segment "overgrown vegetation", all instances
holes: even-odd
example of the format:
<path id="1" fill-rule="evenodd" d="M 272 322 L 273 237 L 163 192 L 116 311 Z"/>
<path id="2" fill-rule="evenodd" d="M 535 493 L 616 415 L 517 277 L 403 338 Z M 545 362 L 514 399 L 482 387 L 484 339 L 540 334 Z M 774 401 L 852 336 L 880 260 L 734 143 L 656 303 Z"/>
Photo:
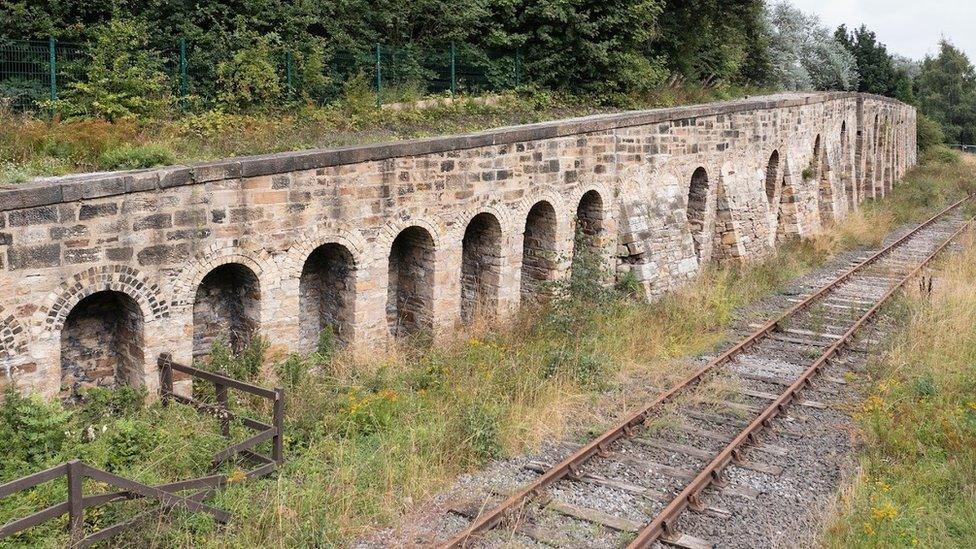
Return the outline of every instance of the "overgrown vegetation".
<path id="1" fill-rule="evenodd" d="M 312 355 L 264 357 L 266 347 L 259 339 L 237 356 L 217 344 L 206 366 L 240 378 L 286 386 L 286 464 L 275 477 L 231 486 L 214 498 L 214 504 L 234 512 L 237 520 L 221 530 L 203 515 L 186 515 L 131 536 L 144 542 L 149 536 L 162 546 L 320 546 L 346 543 L 377 525 L 387 524 L 455 479 L 462 472 L 481 467 L 486 461 L 535 449 L 543 440 L 591 433 L 688 372 L 692 366 L 683 359 L 720 344 L 737 308 L 778 290 L 785 283 L 819 265 L 837 251 L 876 242 L 898 223 L 919 219 L 960 195 L 963 182 L 972 181 L 972 170 L 951 151 L 949 164 L 931 163 L 914 171 L 885 201 L 869 204 L 822 235 L 784 245 L 772 257 L 742 266 L 710 266 L 692 283 L 650 304 L 636 298 L 634 284 L 625 279 L 612 288 L 600 283 L 606 277 L 593 257 L 583 253 L 575 258 L 574 275 L 552 287 L 556 298 L 546 306 L 525 311 L 506 325 L 479 325 L 435 345 L 420 335 L 388 354 L 365 356 L 342 351 L 327 331 Z M 144 482 L 158 482 L 205 473 L 212 453 L 225 445 L 214 422 L 182 406 L 140 405 L 136 392 L 121 390 L 88 392 L 81 407 L 67 408 L 9 394 L 0 410 L 0 437 L 9 442 L 0 482 L 75 457 Z M 53 482 L 37 492 L 0 501 L 0 523 L 64 496 L 64 487 Z M 54 522 L 15 539 L 15 544 L 63 541 L 63 523 Z M 104 525 L 125 511 L 93 515 L 93 525 Z M 197 396 L 206 397 L 207 388 L 197 385 Z"/>
<path id="2" fill-rule="evenodd" d="M 499 96 L 492 101 L 469 100 L 431 107 L 396 110 L 376 109 L 373 94 L 362 78 L 348 82 L 342 99 L 325 107 L 307 106 L 277 113 L 247 112 L 240 108 L 210 110 L 173 119 L 147 119 L 124 118 L 114 121 L 84 118 L 64 119 L 43 119 L 0 110 L 0 184 L 22 182 L 37 176 L 109 169 L 143 168 L 175 162 L 186 163 L 224 157 L 332 146 L 339 146 L 480 130 L 505 125 L 536 122 L 548 119 L 605 112 L 606 108 L 595 105 L 589 97 L 529 88 Z M 687 87 L 670 87 L 643 94 L 636 105 L 645 107 L 668 106 L 733 98 L 757 91 L 734 87 L 706 89 Z M 233 104 L 240 106 L 249 102 L 240 95 Z"/>
<path id="3" fill-rule="evenodd" d="M 891 55 L 868 29 L 830 31 L 819 20 L 784 3 L 646 0 L 496 3 L 431 1 L 378 7 L 362 0 L 341 4 L 311 2 L 296 6 L 214 2 L 203 11 L 170 2 L 125 5 L 109 2 L 9 3 L 0 24 L 0 38 L 56 38 L 84 43 L 86 60 L 64 66 L 71 75 L 55 103 L 46 102 L 47 84 L 37 88 L 38 118 L 5 110 L 3 96 L 18 97 L 26 84 L 13 77 L 0 85 L 0 184 L 80 171 L 147 167 L 167 163 L 450 133 L 619 108 L 656 107 L 729 98 L 760 90 L 854 89 L 892 95 L 917 104 L 929 118 L 920 118 L 920 146 L 940 141 L 967 142 L 976 132 L 976 76 L 966 56 L 944 41 L 939 55 L 918 63 Z M 475 89 L 460 81 L 461 94 L 506 89 L 497 104 L 468 103 L 392 112 L 375 109 L 374 44 L 397 48 L 384 71 L 393 81 L 382 89 L 382 101 L 416 101 L 436 91 L 427 84 L 444 80 L 445 60 L 433 54 L 456 42 L 463 60 L 462 81 L 478 70 L 497 85 Z M 185 81 L 176 56 L 178 36 L 189 43 Z M 340 70 L 341 59 L 353 60 L 353 66 Z M 512 81 L 516 49 L 518 78 Z M 113 151 L 127 144 L 132 150 Z"/>
<path id="4" fill-rule="evenodd" d="M 971 547 L 976 545 L 976 373 L 976 238 L 971 234 L 963 241 L 965 250 L 947 259 L 937 270 L 933 293 L 912 292 L 899 304 L 900 328 L 890 339 L 892 346 L 884 356 L 869 362 L 866 378 L 870 395 L 855 413 L 863 444 L 860 459 L 860 473 L 842 495 L 839 512 L 827 533 L 826 544 L 831 547 Z"/>

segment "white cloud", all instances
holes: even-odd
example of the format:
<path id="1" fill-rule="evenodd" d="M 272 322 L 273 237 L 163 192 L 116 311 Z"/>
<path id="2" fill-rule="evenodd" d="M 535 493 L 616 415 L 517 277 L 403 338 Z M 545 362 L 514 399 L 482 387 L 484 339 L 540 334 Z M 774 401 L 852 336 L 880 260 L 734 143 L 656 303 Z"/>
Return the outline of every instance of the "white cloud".
<path id="1" fill-rule="evenodd" d="M 937 53 L 939 40 L 944 36 L 968 55 L 971 61 L 976 62 L 976 2 L 968 0 L 787 0 L 805 12 L 818 14 L 828 26 L 835 27 L 843 23 L 854 29 L 863 24 L 876 33 L 880 41 L 888 46 L 889 51 L 917 59 L 929 54 Z"/>

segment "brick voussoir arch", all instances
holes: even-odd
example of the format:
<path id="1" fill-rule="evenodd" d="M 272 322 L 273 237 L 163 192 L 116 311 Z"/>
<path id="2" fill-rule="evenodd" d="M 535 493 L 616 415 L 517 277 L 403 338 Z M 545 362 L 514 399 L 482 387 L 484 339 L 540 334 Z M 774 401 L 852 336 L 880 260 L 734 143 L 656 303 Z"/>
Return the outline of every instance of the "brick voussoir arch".
<path id="1" fill-rule="evenodd" d="M 14 357 L 26 354 L 27 350 L 27 331 L 14 315 L 10 314 L 4 314 L 4 309 L 0 305 L 0 360 Z"/>
<path id="2" fill-rule="evenodd" d="M 342 246 L 351 254 L 354 268 L 359 269 L 363 268 L 367 257 L 368 244 L 365 238 L 359 230 L 346 227 L 322 227 L 314 230 L 309 234 L 304 235 L 281 256 L 278 268 L 281 275 L 286 279 L 296 279 L 301 277 L 302 271 L 309 256 L 319 247 L 329 244 L 337 244 Z"/>
<path id="3" fill-rule="evenodd" d="M 575 209 L 579 204 L 585 194 L 594 190 L 600 196 L 602 205 L 602 212 L 604 216 L 604 221 L 610 220 L 613 215 L 613 209 L 611 205 L 613 201 L 613 195 L 609 188 L 603 184 L 599 183 L 595 183 L 577 187 L 570 195 L 568 203 L 573 206 L 573 212 L 575 215 Z"/>
<path id="4" fill-rule="evenodd" d="M 479 205 L 470 208 L 459 214 L 447 216 L 442 225 L 446 227 L 445 239 L 450 242 L 457 242 L 462 239 L 469 223 L 475 217 L 480 214 L 485 213 L 492 215 L 499 223 L 503 235 L 509 235 L 516 231 L 518 226 L 514 210 L 510 207 L 497 207 L 493 205 Z M 503 248 L 502 253 L 505 254 L 507 250 Z"/>
<path id="5" fill-rule="evenodd" d="M 149 282 L 141 272 L 130 266 L 116 264 L 90 268 L 65 279 L 58 289 L 49 295 L 44 305 L 35 314 L 35 323 L 52 333 L 60 332 L 69 313 L 82 299 L 100 291 L 115 291 L 126 294 L 138 304 L 145 322 L 165 317 L 170 313 L 170 306 L 161 296 L 161 288 L 156 284 Z"/>
<path id="6" fill-rule="evenodd" d="M 237 246 L 216 243 L 196 256 L 196 259 L 180 272 L 172 283 L 173 291 L 173 309 L 183 310 L 193 305 L 197 289 L 203 278 L 215 268 L 228 264 L 240 264 L 250 268 L 258 279 L 262 293 L 277 288 L 280 284 L 278 264 L 266 250 L 246 251 Z"/>
<path id="7" fill-rule="evenodd" d="M 416 226 L 425 229 L 432 238 L 434 251 L 443 251 L 444 236 L 448 231 L 436 222 L 420 217 L 408 217 L 388 222 L 380 231 L 369 258 L 370 261 L 386 261 L 394 241 L 401 232 L 409 227 Z"/>
<path id="8" fill-rule="evenodd" d="M 540 202 L 548 202 L 553 208 L 556 214 L 557 230 L 557 235 L 564 235 L 570 226 L 570 220 L 575 216 L 576 210 L 576 205 L 574 204 L 570 211 L 563 196 L 553 190 L 547 189 L 522 199 L 516 208 L 516 222 L 519 232 L 524 231 L 524 224 L 532 207 Z"/>

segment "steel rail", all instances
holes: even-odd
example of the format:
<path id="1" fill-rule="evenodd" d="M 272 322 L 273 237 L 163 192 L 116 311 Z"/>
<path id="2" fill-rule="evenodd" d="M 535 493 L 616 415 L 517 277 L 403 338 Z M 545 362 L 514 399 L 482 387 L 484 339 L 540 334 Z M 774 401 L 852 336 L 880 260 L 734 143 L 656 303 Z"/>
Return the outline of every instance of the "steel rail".
<path id="1" fill-rule="evenodd" d="M 649 404 L 634 412 L 598 437 L 582 447 L 554 466 L 525 487 L 515 492 L 498 505 L 473 520 L 470 525 L 440 546 L 445 549 L 463 546 L 470 539 L 493 528 L 501 522 L 507 513 L 522 506 L 549 486 L 570 474 L 577 474 L 580 467 L 595 455 L 606 452 L 608 446 L 621 437 L 631 433 L 634 427 L 642 423 L 652 411 L 671 399 L 677 394 L 696 384 L 712 370 L 727 363 L 775 330 L 781 322 L 801 312 L 829 291 L 846 281 L 862 269 L 874 263 L 916 234 L 947 214 L 955 210 L 972 197 L 972 194 L 959 200 L 937 213 L 891 244 L 851 268 L 841 275 L 754 332 L 734 346 L 713 359 L 676 385 L 661 394 Z"/>
<path id="2" fill-rule="evenodd" d="M 731 463 L 740 459 L 739 451 L 741 446 L 758 442 L 756 435 L 760 430 L 768 426 L 773 419 L 795 400 L 800 390 L 809 386 L 813 377 L 819 373 L 829 361 L 846 346 L 857 332 L 874 317 L 889 300 L 919 274 L 934 258 L 940 254 L 959 236 L 974 226 L 975 216 L 956 231 L 934 251 L 891 288 L 866 312 L 832 345 L 803 372 L 798 379 L 783 391 L 780 396 L 736 436 L 652 521 L 639 532 L 628 548 L 633 549 L 650 547 L 656 540 L 673 531 L 671 524 L 687 508 L 701 506 L 697 495 L 720 477 L 722 471 Z"/>

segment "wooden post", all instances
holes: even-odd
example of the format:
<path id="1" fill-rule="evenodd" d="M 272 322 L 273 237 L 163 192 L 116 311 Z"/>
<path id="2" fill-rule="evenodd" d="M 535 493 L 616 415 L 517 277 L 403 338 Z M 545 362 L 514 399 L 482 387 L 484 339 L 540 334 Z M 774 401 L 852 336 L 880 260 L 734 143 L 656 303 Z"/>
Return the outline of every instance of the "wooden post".
<path id="1" fill-rule="evenodd" d="M 160 370 L 161 380 L 160 388 L 163 405 L 168 405 L 174 390 L 172 366 L 171 365 L 171 355 L 168 353 L 163 353 L 159 355 L 158 364 Z"/>
<path id="2" fill-rule="evenodd" d="M 219 419 L 221 423 L 221 431 L 224 437 L 230 437 L 230 424 L 228 414 L 225 412 L 229 411 L 228 393 L 227 386 L 218 382 L 214 382 L 216 398 L 221 412 Z"/>
<path id="3" fill-rule="evenodd" d="M 275 428 L 275 434 L 273 438 L 273 442 L 272 457 L 279 466 L 283 463 L 283 432 L 284 410 L 284 390 L 279 387 L 274 388 L 275 398 L 273 408 L 273 425 Z"/>
<path id="4" fill-rule="evenodd" d="M 69 512 L 69 532 L 70 540 L 69 545 L 72 546 L 84 537 L 84 513 L 83 494 L 84 464 L 78 460 L 70 460 L 67 465 L 68 496 Z"/>

